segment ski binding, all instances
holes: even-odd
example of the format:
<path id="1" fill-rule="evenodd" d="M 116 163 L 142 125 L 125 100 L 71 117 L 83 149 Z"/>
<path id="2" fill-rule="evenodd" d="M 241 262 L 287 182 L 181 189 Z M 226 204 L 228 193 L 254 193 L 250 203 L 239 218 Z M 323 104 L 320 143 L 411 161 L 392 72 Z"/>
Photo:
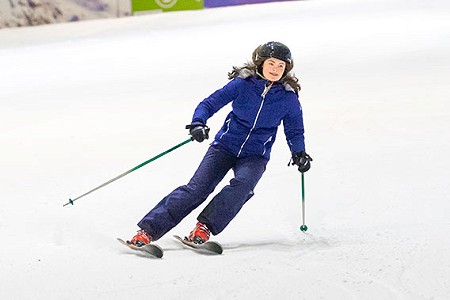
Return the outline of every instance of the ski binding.
<path id="1" fill-rule="evenodd" d="M 156 258 L 162 258 L 163 256 L 163 251 L 158 245 L 152 244 L 148 244 L 144 246 L 140 247 L 134 245 L 130 243 L 126 242 L 120 238 L 116 239 L 122 244 L 135 251 L 140 252 L 147 254 L 151 257 Z"/>
<path id="2" fill-rule="evenodd" d="M 177 240 L 179 241 L 188 248 L 198 252 L 200 253 L 214 255 L 223 253 L 223 249 L 221 245 L 217 242 L 213 241 L 208 241 L 202 244 L 198 244 L 191 242 L 185 238 L 184 239 L 177 235 L 172 236 Z"/>

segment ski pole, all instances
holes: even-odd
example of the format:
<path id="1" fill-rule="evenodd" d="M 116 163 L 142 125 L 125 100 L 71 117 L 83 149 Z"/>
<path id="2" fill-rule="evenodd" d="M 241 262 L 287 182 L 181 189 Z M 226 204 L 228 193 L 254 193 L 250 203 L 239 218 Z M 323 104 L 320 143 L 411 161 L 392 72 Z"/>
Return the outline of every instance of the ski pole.
<path id="1" fill-rule="evenodd" d="M 190 138 L 186 140 L 167 150 L 155 156 L 144 162 L 129 170 L 110 180 L 91 190 L 74 199 L 69 198 L 69 202 L 63 205 L 63 207 L 64 207 L 70 204 L 73 205 L 75 201 L 101 188 L 121 178 L 138 169 L 159 158 L 186 144 L 192 141 L 192 138 Z"/>
<path id="2" fill-rule="evenodd" d="M 301 177 L 302 185 L 301 183 L 302 189 L 302 226 L 301 224 L 300 229 L 303 233 L 304 232 L 308 230 L 308 228 L 305 224 L 305 195 L 304 178 L 304 173 L 301 173 Z"/>

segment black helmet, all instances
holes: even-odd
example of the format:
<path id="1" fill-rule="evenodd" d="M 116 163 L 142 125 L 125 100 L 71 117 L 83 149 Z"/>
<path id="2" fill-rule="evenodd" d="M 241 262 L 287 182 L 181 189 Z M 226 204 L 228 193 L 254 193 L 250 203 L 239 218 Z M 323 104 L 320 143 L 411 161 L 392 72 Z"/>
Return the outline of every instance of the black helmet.
<path id="1" fill-rule="evenodd" d="M 287 74 L 293 69 L 294 65 L 293 59 L 292 59 L 290 50 L 287 46 L 279 42 L 268 42 L 257 47 L 254 51 L 252 55 L 252 60 L 257 68 L 257 72 L 262 73 L 262 67 L 263 63 L 267 58 L 271 57 L 279 59 L 286 63 L 286 67 L 284 72 L 283 77 Z"/>
<path id="2" fill-rule="evenodd" d="M 279 59 L 287 63 L 287 64 L 291 64 L 292 62 L 291 52 L 287 46 L 279 42 L 272 41 L 261 45 L 257 48 L 256 55 L 257 55 L 256 59 L 260 61 L 259 57 L 265 59 L 271 57 Z"/>

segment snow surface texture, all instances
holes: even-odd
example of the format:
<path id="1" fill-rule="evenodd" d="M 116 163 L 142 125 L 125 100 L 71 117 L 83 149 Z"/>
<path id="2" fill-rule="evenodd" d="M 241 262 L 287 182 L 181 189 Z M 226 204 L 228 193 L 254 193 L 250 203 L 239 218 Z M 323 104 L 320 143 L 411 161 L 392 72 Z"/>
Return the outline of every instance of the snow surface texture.
<path id="1" fill-rule="evenodd" d="M 387 299 L 448 299 L 450 294 L 450 180 L 450 101 L 450 7 L 447 1 L 406 1 L 338 0 L 287 2 L 23 28 L 0 30 L 0 123 L 1 127 L 0 232 L 3 247 L 0 253 L 0 299 L 129 299 L 139 297 L 158 299 Z M 162 261 L 138 257 L 116 241 L 116 237 L 131 238 L 141 217 L 174 187 L 188 182 L 209 144 L 190 143 L 64 209 L 62 204 L 188 138 L 184 129 L 199 101 L 227 82 L 226 75 L 232 65 L 242 65 L 257 45 L 270 40 L 280 40 L 291 47 L 303 88 L 301 95 L 305 118 L 307 150 L 315 160 L 306 177 L 306 235 L 298 230 L 301 223 L 300 173 L 287 165 L 290 155 L 281 129 L 268 168 L 256 190 L 256 194 L 224 232 L 213 238 L 223 243 L 225 254 L 213 257 L 196 254 L 173 241 L 172 234 L 186 235 L 194 226 L 198 209 L 158 242 L 166 251 Z M 213 132 L 217 131 L 229 109 L 225 108 L 208 122 Z"/>

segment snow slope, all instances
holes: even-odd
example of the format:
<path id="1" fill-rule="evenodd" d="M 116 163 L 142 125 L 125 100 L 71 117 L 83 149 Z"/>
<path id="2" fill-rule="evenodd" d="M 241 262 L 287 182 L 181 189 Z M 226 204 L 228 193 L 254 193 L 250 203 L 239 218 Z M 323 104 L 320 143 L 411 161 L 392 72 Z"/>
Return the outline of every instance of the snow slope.
<path id="1" fill-rule="evenodd" d="M 275 3 L 26 28 L 0 30 L 0 129 L 0 234 L 3 246 L 0 255 L 0 299 L 123 299 L 148 296 L 154 299 L 398 299 L 448 299 L 450 292 L 450 224 L 449 215 L 450 139 L 447 131 L 450 124 L 450 6 L 447 1 L 365 0 L 324 0 Z M 258 44 L 275 39 L 290 45 L 302 85 L 301 99 L 305 116 L 307 150 L 314 159 L 313 167 L 306 175 L 306 235 L 298 230 L 301 223 L 300 174 L 293 168 L 288 168 L 289 150 L 280 131 L 267 171 L 256 190 L 256 194 L 226 230 L 215 238 L 223 244 L 226 253 L 218 257 L 202 256 L 182 248 L 170 235 L 187 233 L 194 227 L 197 210 L 158 243 L 167 251 L 161 261 L 135 256 L 117 242 L 115 237 L 131 238 L 141 217 L 167 193 L 190 178 L 207 148 L 207 143 L 191 143 L 65 208 L 62 204 L 188 138 L 185 129 L 198 102 L 227 82 L 226 74 L 232 66 L 244 63 Z M 226 107 L 209 121 L 213 132 L 217 131 L 228 111 Z"/>

